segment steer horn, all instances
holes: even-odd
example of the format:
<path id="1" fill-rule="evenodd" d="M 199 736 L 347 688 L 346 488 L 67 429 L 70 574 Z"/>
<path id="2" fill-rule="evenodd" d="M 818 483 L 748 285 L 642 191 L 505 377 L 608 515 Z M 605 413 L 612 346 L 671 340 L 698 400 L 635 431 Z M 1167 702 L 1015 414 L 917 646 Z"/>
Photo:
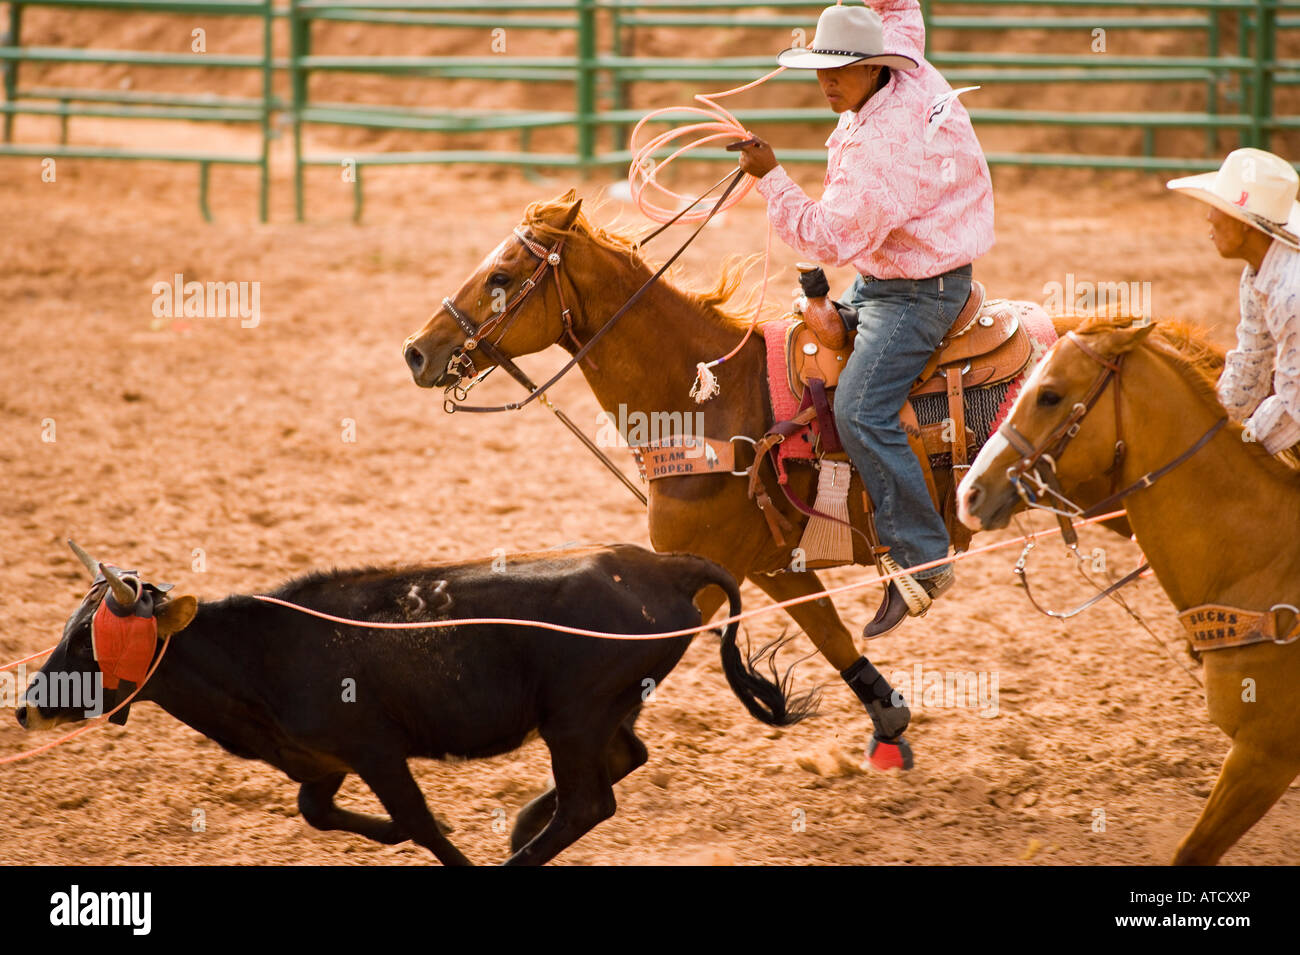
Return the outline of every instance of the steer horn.
<path id="1" fill-rule="evenodd" d="M 104 564 L 95 560 L 72 540 L 68 539 L 67 543 L 83 564 L 96 576 L 102 573 L 108 582 L 116 600 L 121 606 L 129 608 L 134 606 L 140 597 L 140 592 L 127 583 Z"/>
<path id="2" fill-rule="evenodd" d="M 67 542 L 74 553 L 87 568 L 91 573 L 93 577 L 98 575 L 99 571 L 99 563 L 92 558 L 91 556 L 72 540 L 68 538 Z"/>
<path id="3" fill-rule="evenodd" d="M 119 605 L 126 609 L 134 607 L 140 596 L 139 591 L 127 583 L 105 564 L 100 563 L 99 570 L 106 578 L 112 590 L 113 595 Z"/>

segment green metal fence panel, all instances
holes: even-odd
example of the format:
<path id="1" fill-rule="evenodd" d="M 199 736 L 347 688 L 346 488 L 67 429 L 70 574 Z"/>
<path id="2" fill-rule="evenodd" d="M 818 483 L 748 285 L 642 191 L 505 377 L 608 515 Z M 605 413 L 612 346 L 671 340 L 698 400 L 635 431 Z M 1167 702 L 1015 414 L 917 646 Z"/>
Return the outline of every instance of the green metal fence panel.
<path id="1" fill-rule="evenodd" d="M 239 163 L 261 167 L 260 214 L 266 219 L 272 113 L 283 111 L 291 128 L 295 216 L 304 218 L 304 169 L 350 163 L 358 217 L 365 166 L 461 162 L 584 171 L 627 164 L 626 135 L 642 113 L 632 107 L 631 93 L 644 85 L 673 83 L 710 91 L 750 81 L 774 66 L 772 52 L 787 45 L 795 28 L 811 37 L 822 0 L 504 0 L 332 0 L 208 0 L 34 0 L 9 5 L 8 39 L 0 39 L 5 140 L 0 155 L 30 155 L 30 146 L 11 143 L 14 118 L 23 115 L 56 116 L 64 125 L 75 116 L 259 124 L 262 148 L 248 163 L 231 156 L 103 149 L 105 158 L 147 158 L 198 163 L 203 187 L 211 164 Z M 1278 113 L 1278 90 L 1300 87 L 1300 60 L 1279 58 L 1279 36 L 1300 30 L 1300 16 L 1288 0 L 920 0 L 927 24 L 928 56 L 952 84 L 998 88 L 1018 84 L 1141 84 L 1202 89 L 1204 104 L 1189 110 L 1096 109 L 1056 110 L 1015 103 L 997 108 L 967 104 L 977 127 L 1139 129 L 1138 156 L 990 151 L 990 164 L 1167 170 L 1215 168 L 1222 134 L 1266 149 L 1275 134 L 1300 130 L 1300 117 Z M 153 51 L 89 50 L 23 46 L 21 36 L 23 6 L 262 17 L 264 25 L 261 53 L 194 55 Z M 322 54 L 313 50 L 313 25 L 319 22 L 371 25 L 524 30 L 573 38 L 573 52 L 563 56 L 419 56 Z M 559 108 L 482 110 L 313 100 L 312 74 L 363 75 L 555 84 Z M 262 98 L 21 86 L 20 64 L 52 62 L 262 71 Z M 997 31 L 1008 36 L 1029 28 L 1066 36 L 1073 30 L 1167 31 L 1184 39 L 1180 54 L 1153 56 L 963 51 L 932 40 L 964 31 Z M 440 134 L 517 133 L 518 149 L 448 149 L 331 155 L 303 150 L 303 125 L 415 131 Z M 638 49 L 647 31 L 675 28 L 715 30 L 730 27 L 771 31 L 771 52 L 722 57 L 648 56 Z M 823 108 L 736 108 L 742 123 L 828 124 Z M 1156 155 L 1157 133 L 1178 128 L 1205 134 L 1201 156 Z M 560 128 L 574 131 L 571 152 L 547 152 L 531 148 L 534 131 Z M 272 21 L 286 22 L 290 52 L 282 62 L 272 58 Z M 826 156 L 818 149 L 782 150 L 782 161 L 820 163 Z M 67 145 L 66 131 L 54 155 L 92 156 L 95 149 Z M 277 100 L 272 82 L 277 69 L 287 74 L 288 102 Z M 734 162 L 734 154 L 702 149 L 691 158 Z M 785 73 L 773 83 L 807 82 L 805 75 Z"/>
<path id="2" fill-rule="evenodd" d="M 598 49 L 597 0 L 512 0 L 494 5 L 491 13 L 483 13 L 483 4 L 460 0 L 359 0 L 345 3 L 334 0 L 289 0 L 291 117 L 294 148 L 295 216 L 304 218 L 304 168 L 346 164 L 354 181 L 354 217 L 360 218 L 363 169 L 369 165 L 476 162 L 515 165 L 530 170 L 542 164 L 586 170 L 595 160 L 597 56 Z M 574 107 L 570 110 L 510 110 L 476 111 L 454 108 L 418 109 L 358 103 L 313 103 L 310 97 L 310 75 L 329 72 L 450 79 L 515 80 L 572 86 Z M 316 55 L 312 51 L 312 24 L 319 20 L 397 25 L 497 28 L 572 33 L 575 39 L 575 55 L 566 57 Z M 519 133 L 519 152 L 445 150 L 382 154 L 307 155 L 302 148 L 302 125 L 314 124 L 456 133 L 511 131 Z M 576 141 L 574 154 L 535 153 L 528 148 L 532 130 L 557 127 L 574 129 Z"/>
<path id="3" fill-rule="evenodd" d="M 1206 159 L 1216 152 L 1219 130 L 1235 132 L 1243 144 L 1267 146 L 1271 130 L 1281 128 L 1272 113 L 1273 86 L 1300 81 L 1287 65 L 1275 61 L 1277 30 L 1295 26 L 1300 17 L 1278 19 L 1279 0 L 1028 0 L 964 0 L 959 4 L 920 0 L 927 23 L 928 57 L 954 85 L 1113 83 L 1197 84 L 1205 89 L 1205 110 L 1193 112 L 1149 112 L 1147 122 L 1135 114 L 1108 112 L 1050 114 L 1042 110 L 987 109 L 967 104 L 975 124 L 1111 126 L 1142 128 L 1144 159 L 1154 159 L 1155 131 L 1167 128 L 1204 128 Z M 628 89 L 631 84 L 660 82 L 739 83 L 773 64 L 771 57 L 724 57 L 708 61 L 631 56 L 636 28 L 693 25 L 790 28 L 801 21 L 785 9 L 813 7 L 803 24 L 809 33 L 822 3 L 762 4 L 782 10 L 774 16 L 729 16 L 740 3 L 735 0 L 607 0 L 615 19 L 616 46 L 600 65 L 615 76 L 616 107 L 609 119 L 624 131 Z M 1045 29 L 1097 29 L 1170 30 L 1204 35 L 1205 55 L 1139 56 L 947 51 L 933 47 L 935 31 Z M 1236 16 L 1240 43 L 1235 56 L 1221 51 L 1219 19 L 1224 16 Z M 1238 116 L 1227 112 L 1219 90 L 1226 77 L 1235 77 L 1242 91 Z M 997 155 L 998 164 L 1065 164 L 1061 157 L 1008 153 Z M 1110 168 L 1124 157 L 1095 156 L 1068 163 Z M 961 6 L 960 15 L 943 15 L 944 7 Z M 989 15 L 971 15 L 971 7 L 989 7 Z M 808 110 L 809 121 L 820 111 Z"/>
<path id="4" fill-rule="evenodd" d="M 277 107 L 273 89 L 272 28 L 272 0 L 26 0 L 10 3 L 8 29 L 0 50 L 0 68 L 3 72 L 4 141 L 0 145 L 0 156 L 151 161 L 195 163 L 199 174 L 199 206 L 205 219 L 212 219 L 208 199 L 209 170 L 212 165 L 250 165 L 259 169 L 259 218 L 266 222 L 269 214 L 271 114 Z M 259 54 L 179 54 L 154 51 L 31 46 L 22 46 L 22 14 L 25 7 L 75 8 L 128 14 L 143 12 L 256 18 L 262 20 L 262 47 Z M 214 94 L 150 93 L 120 90 L 20 86 L 18 79 L 20 63 L 59 63 L 255 70 L 261 75 L 261 96 L 257 99 L 225 97 Z M 256 153 L 244 156 L 201 152 L 68 145 L 70 118 L 148 119 L 257 124 L 260 144 Z M 60 119 L 60 143 L 47 145 L 13 143 L 14 121 L 19 115 L 56 116 Z"/>
<path id="5" fill-rule="evenodd" d="M 1204 90 L 1205 108 L 1191 111 L 1079 110 L 968 107 L 977 126 L 1136 128 L 1143 134 L 1140 156 L 992 152 L 990 164 L 1138 169 L 1168 171 L 1216 168 L 1219 135 L 1226 131 L 1244 144 L 1267 146 L 1272 131 L 1295 128 L 1295 120 L 1271 113 L 1275 86 L 1300 84 L 1300 69 L 1276 58 L 1276 31 L 1296 27 L 1300 17 L 1278 17 L 1278 0 L 965 0 L 960 14 L 945 15 L 941 0 L 923 0 L 928 31 L 997 30 L 1171 30 L 1204 40 L 1202 53 L 1157 56 L 940 51 L 931 48 L 929 57 L 954 85 L 1071 84 L 1078 83 L 1196 85 Z M 501 17 L 560 8 L 577 12 L 578 49 L 574 59 L 516 58 L 507 66 L 483 57 L 402 58 L 305 57 L 305 70 L 343 70 L 446 77 L 557 80 L 568 78 L 576 90 L 576 114 L 502 112 L 491 117 L 413 112 L 399 119 L 394 111 L 302 104 L 306 120 L 445 132 L 509 128 L 524 130 L 572 123 L 578 139 L 574 155 L 540 154 L 522 147 L 519 152 L 442 150 L 353 157 L 358 166 L 457 161 L 477 156 L 487 164 L 542 165 L 579 170 L 627 164 L 626 135 L 641 113 L 629 107 L 631 89 L 638 84 L 678 83 L 716 89 L 746 82 L 773 68 L 772 54 L 703 58 L 638 55 L 638 33 L 661 28 L 765 28 L 773 31 L 773 51 L 788 44 L 780 33 L 802 27 L 809 36 L 825 0 L 772 0 L 759 4 L 737 0 L 574 0 L 569 4 L 501 3 L 492 14 Z M 343 19 L 374 11 L 461 10 L 453 0 L 416 3 L 298 0 L 298 8 Z M 1204 130 L 1206 151 L 1199 157 L 1155 155 L 1156 133 L 1168 129 Z M 827 123 L 824 109 L 736 109 L 742 123 Z M 1222 49 L 1220 18 L 1236 17 L 1238 48 L 1231 53 Z M 820 150 L 782 150 L 783 162 L 824 162 Z M 734 154 L 703 149 L 691 156 L 704 161 L 734 161 Z M 609 25 L 607 49 L 598 49 L 597 14 Z M 594 133 L 608 127 L 614 137 L 610 148 L 600 149 Z M 775 83 L 804 82 L 806 77 L 788 72 L 773 79 Z M 302 165 L 323 165 L 339 158 L 302 158 Z M 1232 77 L 1240 93 L 1235 98 L 1222 87 Z M 986 15 L 970 14 L 971 7 L 989 8 Z"/>

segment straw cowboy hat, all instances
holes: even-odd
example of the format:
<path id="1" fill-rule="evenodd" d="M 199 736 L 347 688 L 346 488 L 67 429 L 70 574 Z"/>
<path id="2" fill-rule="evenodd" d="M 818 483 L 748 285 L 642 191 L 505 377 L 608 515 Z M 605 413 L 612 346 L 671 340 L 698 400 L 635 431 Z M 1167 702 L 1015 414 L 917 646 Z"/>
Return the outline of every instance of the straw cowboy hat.
<path id="1" fill-rule="evenodd" d="M 1207 203 L 1300 251 L 1300 203 L 1296 200 L 1300 187 L 1300 177 L 1290 163 L 1275 154 L 1253 148 L 1241 148 L 1230 153 L 1218 171 L 1168 181 L 1167 186 Z"/>
<path id="2" fill-rule="evenodd" d="M 811 48 L 793 47 L 779 53 L 776 60 L 780 66 L 795 69 L 832 69 L 855 63 L 874 64 L 905 70 L 916 68 L 918 64 L 913 58 L 901 54 L 886 52 L 883 47 L 882 20 L 876 11 L 866 6 L 837 6 L 825 8 L 819 19 Z"/>

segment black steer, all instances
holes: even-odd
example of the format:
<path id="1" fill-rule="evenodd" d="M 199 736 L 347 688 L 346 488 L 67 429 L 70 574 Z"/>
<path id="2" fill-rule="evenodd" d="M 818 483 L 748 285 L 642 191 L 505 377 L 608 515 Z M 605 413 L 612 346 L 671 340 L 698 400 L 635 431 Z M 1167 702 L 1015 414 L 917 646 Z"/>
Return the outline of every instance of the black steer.
<path id="1" fill-rule="evenodd" d="M 77 550 L 98 578 L 65 627 L 61 641 L 18 707 L 18 722 L 31 729 L 84 719 L 86 711 L 43 698 L 34 688 L 121 671 L 91 649 L 129 610 L 156 620 L 157 644 L 145 644 L 144 662 L 169 638 L 166 654 L 135 700 L 151 701 L 239 757 L 264 760 L 301 784 L 299 803 L 305 821 L 321 830 L 348 830 L 388 845 L 414 839 L 445 864 L 469 862 L 441 833 L 407 765 L 408 757 L 489 757 L 516 749 L 537 730 L 550 750 L 555 786 L 523 808 L 512 832 L 510 864 L 544 864 L 616 811 L 612 785 L 646 761 L 648 751 L 633 730 L 645 689 L 657 685 L 681 658 L 691 639 L 611 640 L 514 625 L 470 625 L 431 629 L 387 630 L 337 624 L 241 595 L 210 603 L 172 594 L 131 574 L 96 562 Z M 390 570 L 368 569 L 313 574 L 284 584 L 273 596 L 337 616 L 377 623 L 477 617 L 515 617 L 613 633 L 651 633 L 699 626 L 702 618 L 692 598 L 712 584 L 729 596 L 731 616 L 741 609 L 737 584 L 723 568 L 698 556 L 654 553 L 628 544 L 520 554 L 505 558 Z M 731 688 L 754 716 L 771 725 L 788 725 L 813 712 L 810 698 L 794 700 L 740 656 L 734 621 L 721 637 L 722 664 Z M 339 809 L 333 797 L 350 771 L 374 790 L 391 819 Z M 113 708 L 135 684 L 102 690 L 104 711 Z"/>

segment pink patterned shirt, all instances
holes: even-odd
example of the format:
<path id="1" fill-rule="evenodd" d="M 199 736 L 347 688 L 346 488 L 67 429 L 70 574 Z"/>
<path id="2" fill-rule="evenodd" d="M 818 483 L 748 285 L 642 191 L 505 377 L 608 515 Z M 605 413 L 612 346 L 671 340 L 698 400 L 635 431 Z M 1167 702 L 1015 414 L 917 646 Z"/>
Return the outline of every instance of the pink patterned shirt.
<path id="1" fill-rule="evenodd" d="M 779 165 L 758 181 L 757 190 L 767 201 L 767 214 L 776 233 L 800 255 L 836 267 L 851 264 L 859 273 L 879 278 L 929 278 L 971 262 L 992 247 L 994 239 L 992 187 L 987 163 L 965 108 L 955 99 L 926 142 L 927 121 L 940 98 L 952 88 L 923 56 L 925 27 L 917 0 L 874 0 L 872 6 L 882 15 L 885 50 L 912 56 L 920 65 L 913 70 L 891 70 L 889 82 L 869 98 L 859 112 L 844 111 L 827 143 L 829 155 L 822 199 L 814 202 Z"/>
<path id="2" fill-rule="evenodd" d="M 1237 328 L 1237 348 L 1228 351 L 1216 392 L 1232 419 L 1244 423 L 1265 449 L 1274 455 L 1300 441 L 1300 252 L 1274 239 L 1257 273 L 1247 264 L 1240 281 L 1241 320 Z"/>

